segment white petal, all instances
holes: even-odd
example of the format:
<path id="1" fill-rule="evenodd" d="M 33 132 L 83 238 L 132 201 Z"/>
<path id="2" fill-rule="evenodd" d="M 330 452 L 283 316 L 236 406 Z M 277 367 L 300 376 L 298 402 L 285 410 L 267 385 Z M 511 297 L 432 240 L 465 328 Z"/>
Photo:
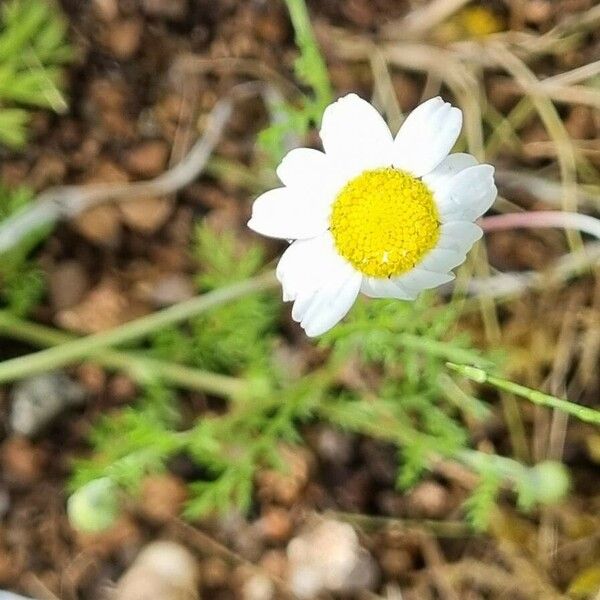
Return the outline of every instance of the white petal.
<path id="1" fill-rule="evenodd" d="M 393 139 L 390 130 L 382 117 L 372 105 L 354 94 L 349 94 L 329 105 L 324 112 L 321 127 L 320 134 L 327 157 L 331 159 L 338 171 L 343 171 L 344 177 L 348 179 L 358 175 L 365 170 L 392 165 L 392 159 Z"/>
<path id="2" fill-rule="evenodd" d="M 469 221 L 452 221 L 441 225 L 441 235 L 437 245 L 438 248 L 453 250 L 466 254 L 470 250 L 474 243 L 482 237 L 483 232 L 477 224 Z"/>
<path id="3" fill-rule="evenodd" d="M 307 198 L 295 193 L 289 188 L 278 188 L 265 192 L 254 201 L 251 218 L 248 223 L 248 227 L 265 236 L 284 239 L 305 239 L 314 237 L 327 230 L 330 207 L 327 203 L 312 202 Z"/>
<path id="4" fill-rule="evenodd" d="M 293 319 L 299 322 L 309 336 L 315 336 L 323 333 L 344 317 L 352 305 L 358 293 L 363 276 L 336 252 L 331 234 L 327 232 L 315 239 L 295 241 L 285 252 L 279 263 L 276 273 L 282 284 L 285 299 L 295 300 L 292 312 Z"/>
<path id="5" fill-rule="evenodd" d="M 423 176 L 423 180 L 432 191 L 441 190 L 446 186 L 454 175 L 467 168 L 478 164 L 477 159 L 472 155 L 465 153 L 455 153 L 449 155 L 431 172 Z"/>
<path id="6" fill-rule="evenodd" d="M 422 268 L 416 267 L 404 275 L 394 279 L 396 283 L 415 293 L 428 289 L 434 288 L 453 280 L 455 276 L 453 273 L 442 273 L 429 271 Z"/>
<path id="7" fill-rule="evenodd" d="M 445 188 L 434 191 L 434 197 L 444 223 L 457 220 L 466 221 L 473 221 L 487 211 L 493 203 L 497 194 L 497 189 L 494 183 L 494 169 L 491 165 L 484 164 L 466 168 L 452 177 Z"/>
<path id="8" fill-rule="evenodd" d="M 402 125 L 394 141 L 393 162 L 395 167 L 409 172 L 418 177 L 422 176 L 432 171 L 447 156 L 457 139 L 462 126 L 462 114 L 460 109 L 453 107 L 438 97 L 423 103 L 410 113 Z"/>
<path id="9" fill-rule="evenodd" d="M 339 272 L 348 273 L 354 269 L 350 265 L 336 252 L 331 233 L 327 232 L 319 236 L 308 240 L 298 240 L 291 244 L 284 252 L 277 266 L 276 275 L 283 287 L 284 301 L 295 300 L 301 292 L 313 292 L 324 285 L 331 277 L 332 273 Z"/>
<path id="10" fill-rule="evenodd" d="M 404 300 L 415 300 L 416 294 L 409 292 L 391 279 L 383 278 L 365 277 L 362 282 L 361 289 L 362 293 L 372 298 L 394 298 Z"/>
<path id="11" fill-rule="evenodd" d="M 347 180 L 332 163 L 323 152 L 308 148 L 296 148 L 286 154 L 277 168 L 277 174 L 282 183 L 289 187 L 295 195 L 304 198 L 309 205 L 314 205 L 328 211 L 338 192 Z"/>
<path id="12" fill-rule="evenodd" d="M 292 315 L 294 319 L 300 323 L 308 336 L 313 337 L 323 334 L 341 320 L 347 313 L 355 301 L 361 286 L 362 277 L 359 272 L 353 270 L 345 273 L 340 271 L 334 274 L 328 282 L 312 294 L 302 294 L 297 298 Z M 297 305 L 301 305 L 302 311 L 297 310 Z"/>
<path id="13" fill-rule="evenodd" d="M 308 148 L 296 148 L 287 153 L 283 158 L 277 168 L 277 175 L 283 184 L 287 186 L 302 186 L 306 185 L 307 181 L 314 180 L 318 181 L 328 172 L 328 165 L 326 157 L 324 153 L 314 149 Z"/>
<path id="14" fill-rule="evenodd" d="M 280 180 L 285 186 L 305 189 L 307 185 L 311 187 L 321 187 L 323 183 L 324 179 L 329 179 L 333 170 L 330 162 L 324 152 L 310 148 L 295 148 L 290 151 L 283 157 L 276 170 L 277 175 Z"/>
<path id="15" fill-rule="evenodd" d="M 463 263 L 466 257 L 464 252 L 436 247 L 429 252 L 422 261 L 418 264 L 418 268 L 444 274 L 459 265 Z"/>

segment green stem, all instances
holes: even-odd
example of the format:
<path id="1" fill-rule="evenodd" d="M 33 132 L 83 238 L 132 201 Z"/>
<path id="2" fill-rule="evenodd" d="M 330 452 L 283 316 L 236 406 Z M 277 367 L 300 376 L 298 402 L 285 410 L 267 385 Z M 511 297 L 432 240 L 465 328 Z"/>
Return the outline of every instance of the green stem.
<path id="1" fill-rule="evenodd" d="M 465 349 L 457 348 L 446 342 L 427 338 L 417 335 L 406 333 L 399 333 L 398 336 L 403 346 L 410 349 L 420 350 L 431 356 L 447 359 L 458 360 L 461 362 L 470 362 L 475 364 L 490 365 L 490 361 L 480 356 L 475 352 Z"/>
<path id="2" fill-rule="evenodd" d="M 208 393 L 229 398 L 241 398 L 247 390 L 247 384 L 243 380 L 155 359 L 134 353 L 111 350 L 105 350 L 94 355 L 94 361 L 108 369 L 126 371 L 137 380 L 146 381 L 150 376 L 158 377 L 170 383 L 186 389 Z M 25 342 L 41 346 L 58 346 L 75 341 L 76 337 L 55 329 L 20 319 L 7 311 L 0 311 L 0 333 Z"/>
<path id="3" fill-rule="evenodd" d="M 295 40 L 301 54 L 304 67 L 300 76 L 311 86 L 322 109 L 331 102 L 333 94 L 327 66 L 321 54 L 315 37 L 306 5 L 305 0 L 285 0 L 295 34 Z"/>
<path id="4" fill-rule="evenodd" d="M 598 425 L 600 425 L 600 412 L 589 407 L 578 405 L 567 400 L 556 397 L 489 374 L 483 370 L 479 368 L 467 365 L 462 365 L 451 363 L 446 363 L 449 368 L 474 381 L 481 383 L 487 383 L 501 390 L 509 392 L 526 399 L 535 404 L 559 410 L 577 418 L 582 421 Z"/>
<path id="5" fill-rule="evenodd" d="M 62 367 L 92 356 L 111 347 L 138 339 L 162 328 L 178 323 L 202 313 L 212 308 L 252 293 L 271 289 L 276 283 L 273 273 L 269 272 L 255 278 L 207 293 L 130 322 L 113 329 L 63 343 L 54 347 L 21 357 L 8 360 L 0 363 L 0 383 L 14 380 L 26 376 Z M 172 376 L 186 379 L 183 367 L 172 368 L 172 364 L 168 369 L 162 369 Z M 130 357 L 126 362 L 131 365 L 134 360 L 155 366 L 158 361 L 147 362 L 152 359 Z M 117 359 L 114 365 L 123 359 Z"/>

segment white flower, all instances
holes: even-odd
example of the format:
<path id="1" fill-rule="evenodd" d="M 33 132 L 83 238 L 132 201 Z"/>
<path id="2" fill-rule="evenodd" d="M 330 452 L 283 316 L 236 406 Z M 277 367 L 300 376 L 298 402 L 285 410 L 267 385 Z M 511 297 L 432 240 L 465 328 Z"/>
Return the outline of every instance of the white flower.
<path id="1" fill-rule="evenodd" d="M 453 279 L 452 269 L 464 262 L 466 254 L 483 233 L 474 221 L 489 209 L 497 195 L 492 166 L 478 163 L 473 156 L 463 153 L 449 154 L 459 134 L 462 123 L 461 111 L 437 97 L 422 104 L 409 115 L 394 138 L 382 117 L 371 105 L 354 94 L 350 94 L 329 105 L 324 112 L 320 134 L 325 152 L 304 148 L 294 149 L 285 156 L 276 172 L 284 186 L 264 193 L 254 201 L 249 227 L 265 236 L 292 240 L 277 266 L 277 276 L 282 285 L 284 301 L 294 301 L 292 316 L 310 336 L 321 335 L 344 317 L 360 292 L 370 297 L 389 297 L 413 301 L 422 290 L 436 287 Z"/>

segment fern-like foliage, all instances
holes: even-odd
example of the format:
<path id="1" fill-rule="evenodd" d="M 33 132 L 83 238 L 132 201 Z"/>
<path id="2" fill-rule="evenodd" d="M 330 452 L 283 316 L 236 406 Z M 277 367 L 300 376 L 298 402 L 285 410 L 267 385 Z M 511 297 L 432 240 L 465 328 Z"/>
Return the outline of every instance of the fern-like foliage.
<path id="1" fill-rule="evenodd" d="M 162 470 L 169 457 L 178 450 L 180 443 L 175 433 L 180 416 L 175 403 L 174 393 L 158 382 L 151 382 L 145 386 L 143 392 L 135 405 L 111 414 L 105 415 L 96 423 L 90 436 L 90 441 L 93 446 L 101 451 L 92 460 L 82 459 L 75 462 L 71 488 L 75 490 L 95 480 L 107 478 L 122 488 L 135 492 L 140 482 L 146 474 Z"/>
<path id="2" fill-rule="evenodd" d="M 486 529 L 491 514 L 495 506 L 496 498 L 502 486 L 502 479 L 497 471 L 492 469 L 485 469 L 480 474 L 480 480 L 477 486 L 465 503 L 466 514 L 473 527 L 477 530 L 482 530 Z"/>
<path id="3" fill-rule="evenodd" d="M 237 374 L 255 369 L 264 370 L 272 343 L 274 327 L 278 317 L 278 303 L 274 294 L 268 293 L 251 294 L 238 302 L 227 304 L 191 321 L 186 329 L 170 329 L 161 331 L 154 337 L 153 350 L 156 356 L 223 373 Z M 241 249 L 233 233 L 218 234 L 202 224 L 196 230 L 193 252 L 200 266 L 200 273 L 197 278 L 198 291 L 205 292 L 254 276 L 262 267 L 265 259 L 263 250 L 258 246 Z"/>
<path id="4" fill-rule="evenodd" d="M 0 142 L 12 148 L 21 148 L 26 140 L 26 130 L 31 108 L 39 107 L 59 112 L 65 111 L 66 103 L 61 91 L 63 84 L 63 67 L 72 57 L 72 50 L 66 39 L 67 24 L 55 4 L 49 0 L 9 0 L 0 7 Z"/>
<path id="5" fill-rule="evenodd" d="M 158 381 L 141 396 L 136 405 L 103 418 L 95 427 L 90 440 L 94 451 L 90 458 L 77 463 L 72 481 L 77 500 L 71 506 L 82 507 L 88 524 L 86 489 L 95 500 L 99 490 L 135 491 L 146 474 L 166 468 L 174 455 L 186 454 L 202 474 L 190 483 L 186 516 L 194 519 L 213 513 L 248 509 L 252 504 L 255 475 L 262 467 L 286 469 L 280 445 L 302 444 L 301 424 L 318 421 L 395 445 L 398 457 L 397 487 L 402 490 L 416 483 L 435 461 L 445 457 L 462 462 L 482 478 L 465 508 L 474 527 L 485 527 L 501 485 L 511 484 L 517 490 L 521 507 L 558 499 L 565 489 L 556 465 L 528 468 L 508 458 L 471 451 L 470 439 L 462 417 L 487 414 L 487 406 L 460 388 L 462 403 L 456 402 L 456 390 L 447 385 L 446 360 L 456 360 L 485 365 L 488 359 L 473 348 L 467 336 L 457 334 L 459 312 L 455 304 L 442 304 L 432 295 L 425 295 L 415 302 L 364 299 L 356 304 L 347 319 L 320 339 L 325 361 L 297 379 L 277 367 L 273 350 L 280 308 L 273 296 L 263 292 L 218 308 L 185 328 L 171 329 L 156 336 L 147 352 L 167 359 L 244 376 L 248 386 L 243 398 L 232 399 L 225 410 L 200 414 L 195 422 L 186 423 L 180 415 L 173 391 Z M 259 248 L 246 248 L 242 253 L 234 237 L 218 235 L 203 226 L 197 230 L 195 252 L 200 262 L 199 288 L 210 290 L 254 274 L 265 260 Z M 352 365 L 353 377 L 339 378 Z M 102 502 L 112 511 L 113 503 L 103 497 Z M 104 523 L 106 515 L 99 515 L 98 523 Z M 542 483 L 556 480 L 560 485 Z"/>
<path id="6" fill-rule="evenodd" d="M 486 360 L 472 348 L 466 337 L 452 334 L 459 314 L 453 305 L 440 305 L 430 296 L 413 303 L 390 301 L 365 301 L 357 303 L 347 320 L 320 340 L 328 358 L 323 365 L 297 379 L 281 373 L 273 359 L 273 346 L 281 306 L 272 294 L 263 293 L 245 297 L 193 321 L 186 327 L 164 331 L 153 338 L 150 353 L 161 358 L 248 377 L 248 392 L 243 400 L 233 401 L 225 413 L 201 415 L 196 423 L 181 430 L 182 420 L 164 409 L 176 407 L 167 388 L 155 395 L 143 394 L 135 406 L 106 417 L 96 425 L 90 440 L 95 454 L 76 465 L 72 489 L 83 489 L 92 481 L 109 479 L 113 484 L 106 489 L 134 490 L 147 473 L 164 468 L 175 454 L 186 453 L 205 475 L 190 484 L 190 499 L 185 514 L 194 518 L 235 508 L 245 510 L 251 505 L 255 473 L 260 467 L 286 468 L 281 459 L 280 444 L 303 444 L 298 425 L 308 421 L 324 420 L 335 426 L 396 444 L 399 458 L 398 486 L 403 489 L 415 483 L 431 463 L 432 456 L 455 456 L 469 447 L 460 409 L 444 395 L 445 360 L 458 358 L 482 365 Z M 263 265 L 264 257 L 258 246 L 241 250 L 233 236 L 217 235 L 203 225 L 197 229 L 194 253 L 200 262 L 199 289 L 213 289 L 253 275 Z M 341 365 L 353 363 L 358 380 L 368 380 L 362 373 L 379 372 L 371 386 L 354 389 L 351 384 L 341 386 L 336 374 Z M 470 397 L 471 405 L 480 406 L 480 401 Z"/>
<path id="7" fill-rule="evenodd" d="M 6 252 L 0 254 L 0 302 L 4 307 L 17 316 L 25 316 L 40 302 L 45 290 L 45 282 L 41 271 L 34 260 L 29 257 L 31 252 L 48 234 L 48 228 L 43 228 L 32 232 L 19 242 L 17 246 Z M 11 215 L 18 212 L 30 203 L 33 197 L 32 191 L 24 186 L 12 188 L 0 184 L 0 222 Z"/>
<path id="8" fill-rule="evenodd" d="M 446 396 L 444 382 L 445 361 L 451 356 L 459 355 L 471 362 L 485 362 L 485 358 L 473 349 L 467 337 L 456 332 L 456 323 L 459 315 L 455 305 L 436 305 L 432 296 L 424 295 L 413 303 L 390 300 L 362 301 L 357 303 L 350 318 L 324 336 L 322 343 L 332 351 L 332 360 L 343 362 L 353 359 L 353 364 L 366 373 L 375 370 L 380 373 L 375 387 L 371 390 L 368 404 L 370 415 L 365 415 L 364 389 L 353 392 L 351 401 L 346 397 L 342 406 L 338 398 L 332 398 L 335 411 L 327 413 L 333 423 L 365 434 L 365 423 L 372 423 L 369 435 L 395 442 L 398 446 L 399 458 L 398 487 L 405 488 L 413 485 L 431 462 L 432 453 L 444 456 L 454 456 L 468 445 L 468 435 L 457 407 Z M 352 410 L 358 411 L 354 418 L 348 412 Z M 481 404 L 477 399 L 471 398 L 472 403 Z"/>

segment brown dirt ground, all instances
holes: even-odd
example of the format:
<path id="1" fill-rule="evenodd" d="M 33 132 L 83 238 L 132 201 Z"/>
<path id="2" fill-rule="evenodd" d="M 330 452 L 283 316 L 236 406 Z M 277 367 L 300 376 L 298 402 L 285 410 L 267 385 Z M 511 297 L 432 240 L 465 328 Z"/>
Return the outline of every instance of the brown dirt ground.
<path id="1" fill-rule="evenodd" d="M 406 518 L 429 518 L 443 521 L 458 518 L 465 490 L 442 474 L 432 477 L 405 496 L 393 491 L 394 454 L 383 445 L 315 427 L 307 430 L 308 449 L 292 459 L 310 471 L 310 477 L 281 481 L 267 473 L 259 480 L 256 513 L 228 535 L 212 522 L 189 528 L 175 518 L 183 480 L 173 473 L 148 482 L 141 502 L 108 533 L 95 536 L 76 535 L 66 521 L 64 485 L 72 458 L 85 451 L 85 436 L 90 424 L 103 410 L 129 402 L 135 395 L 135 385 L 122 375 L 109 375 L 90 364 L 72 370 L 94 396 L 83 412 L 65 416 L 47 434 L 32 442 L 7 434 L 0 445 L 1 489 L 10 499 L 0 525 L 0 586 L 39 598 L 96 599 L 127 568 L 144 541 L 161 538 L 178 539 L 199 557 L 203 598 L 238 598 L 252 563 L 277 580 L 285 571 L 285 544 L 313 511 L 335 510 L 391 517 L 389 521 L 360 521 L 361 542 L 374 553 L 383 575 L 378 594 L 392 598 L 397 585 L 406 598 L 516 599 L 559 598 L 575 575 L 600 560 L 598 463 L 589 450 L 599 435 L 579 423 L 568 427 L 563 457 L 575 475 L 575 487 L 564 506 L 525 518 L 505 504 L 488 536 L 456 535 L 452 538 L 423 527 L 406 527 Z M 62 0 L 80 57 L 69 73 L 71 108 L 66 116 L 36 115 L 33 138 L 25 153 L 5 155 L 0 168 L 5 181 L 29 183 L 39 190 L 61 182 L 124 181 L 154 176 L 184 155 L 209 109 L 237 82 L 248 80 L 260 62 L 290 80 L 295 53 L 285 11 L 280 2 L 221 0 L 162 1 L 108 0 Z M 147 290 L 169 273 L 189 282 L 194 268 L 187 251 L 194 219 L 202 215 L 217 227 L 235 228 L 242 237 L 250 203 L 246 190 L 204 175 L 174 198 L 152 198 L 157 210 L 103 206 L 58 229 L 41 250 L 41 260 L 50 282 L 50 296 L 36 312 L 36 319 L 78 331 L 100 331 L 153 309 Z M 582 341 L 598 323 L 599 286 L 589 274 L 570 285 L 525 294 L 519 301 L 500 306 L 501 341 L 521 357 L 512 374 L 528 385 L 543 385 L 553 373 L 553 362 L 566 330 Z M 336 90 L 371 93 L 370 71 L 329 53 L 327 29 L 334 26 L 365 36 L 409 11 L 409 3 L 398 0 L 316 0 L 310 3 L 326 48 Z M 490 263 L 501 270 L 545 267 L 566 250 L 563 236 L 555 231 L 532 234 L 497 233 L 489 238 Z M 516 28 L 526 23 L 543 33 L 569 13 L 590 11 L 594 0 L 531 1 L 490 4 Z M 220 155 L 247 165 L 251 161 L 255 134 L 267 120 L 260 104 L 251 102 L 237 114 L 218 150 Z M 588 371 L 579 370 L 581 347 L 575 347 L 559 386 L 577 388 L 581 402 L 593 402 L 599 392 L 597 355 L 588 360 Z M 586 107 L 561 108 L 561 115 L 578 139 L 598 139 L 600 118 Z M 597 59 L 600 38 L 591 34 L 577 56 L 550 58 L 535 67 L 549 75 Z M 398 69 L 391 80 L 403 111 L 417 104 L 425 77 Z M 193 78 L 178 78 L 171 67 L 179 56 L 193 53 L 213 61 Z M 543 440 L 549 424 L 543 413 L 525 405 L 523 413 L 533 435 Z M 505 429 L 498 420 L 497 430 L 489 433 L 497 449 L 511 452 Z M 512 105 L 498 77 L 492 98 L 502 112 Z M 489 343 L 478 315 L 465 320 L 482 344 Z M 543 169 L 552 161 L 534 154 L 521 156 L 521 164 Z M 532 123 L 523 134 L 531 143 L 545 139 L 538 123 Z M 2 356 L 21 354 L 26 347 L 3 344 Z M 514 157 L 500 154 L 499 163 L 518 167 Z M 518 201 L 533 208 L 541 206 L 523 194 Z M 322 449 L 329 444 L 340 450 L 333 459 Z M 6 389 L 0 399 L 6 410 Z"/>

